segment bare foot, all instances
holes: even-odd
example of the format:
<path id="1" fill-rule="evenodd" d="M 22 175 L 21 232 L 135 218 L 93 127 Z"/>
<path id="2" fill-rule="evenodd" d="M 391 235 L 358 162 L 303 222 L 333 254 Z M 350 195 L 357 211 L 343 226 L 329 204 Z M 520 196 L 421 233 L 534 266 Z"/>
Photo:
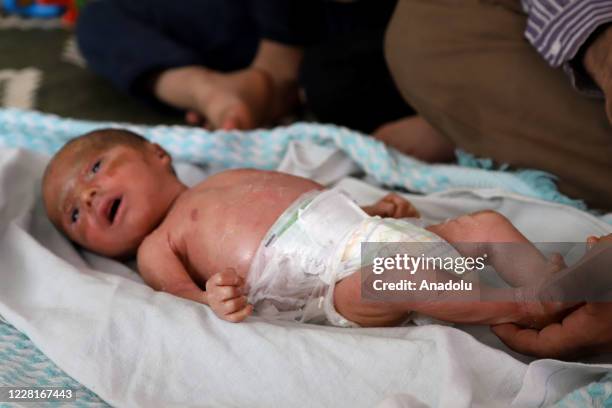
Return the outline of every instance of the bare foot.
<path id="1" fill-rule="evenodd" d="M 520 309 L 523 316 L 513 323 L 515 323 L 520 326 L 539 329 L 556 322 L 561 321 L 564 316 L 568 314 L 572 307 L 576 307 L 572 304 L 567 304 L 560 302 L 540 302 L 528 301 L 520 304 Z"/>
<path id="2" fill-rule="evenodd" d="M 421 116 L 412 116 L 388 123 L 378 128 L 373 134 L 375 138 L 396 149 L 403 153 L 424 161 L 431 162 L 445 162 L 453 159 L 455 146 L 432 127 Z"/>
<path id="3" fill-rule="evenodd" d="M 214 129 L 251 129 L 264 124 L 271 120 L 271 107 L 273 96 L 273 91 L 271 82 L 265 73 L 259 70 L 250 69 L 227 74 L 208 71 L 207 76 L 202 76 L 199 82 L 195 84 L 195 105 L 191 111 L 200 114 L 205 120 L 208 126 Z"/>
<path id="4" fill-rule="evenodd" d="M 250 129 L 267 124 L 278 119 L 292 110 L 297 102 L 297 91 L 290 87 L 274 83 L 265 71 L 255 68 L 251 68 L 230 73 L 220 73 L 198 66 L 189 66 L 170 69 L 160 74 L 154 88 L 155 94 L 159 99 L 173 106 L 186 110 L 185 120 L 192 125 L 205 125 L 211 129 Z"/>
<path id="5" fill-rule="evenodd" d="M 547 261 L 547 267 L 545 273 L 549 276 L 551 276 L 567 267 L 563 257 L 560 253 L 553 253 Z"/>

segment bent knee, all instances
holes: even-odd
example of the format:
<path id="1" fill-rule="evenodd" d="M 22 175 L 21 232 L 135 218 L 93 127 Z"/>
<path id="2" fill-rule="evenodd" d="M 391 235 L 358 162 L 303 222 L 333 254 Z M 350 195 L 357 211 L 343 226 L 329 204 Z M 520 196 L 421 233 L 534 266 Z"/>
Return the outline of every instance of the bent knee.
<path id="1" fill-rule="evenodd" d="M 475 223 L 479 224 L 490 225 L 495 226 L 493 225 L 498 225 L 501 223 L 511 223 L 505 216 L 500 213 L 493 210 L 483 210 L 468 215 L 465 217 L 470 217 Z"/>
<path id="2" fill-rule="evenodd" d="M 432 54 L 431 50 L 433 46 L 429 34 L 433 29 L 426 19 L 418 18 L 418 2 L 410 0 L 400 0 L 388 25 L 384 41 L 384 52 L 387 65 L 398 88 L 406 100 L 411 97 L 406 94 L 419 93 L 427 82 L 426 77 L 434 80 L 435 74 L 431 68 L 436 63 L 431 60 Z"/>
<path id="3" fill-rule="evenodd" d="M 483 210 L 477 212 L 465 215 L 452 219 L 440 224 L 433 225 L 427 228 L 449 242 L 481 242 L 488 241 L 491 235 L 497 231 L 498 227 L 512 224 L 504 215 L 492 210 Z"/>
<path id="4" fill-rule="evenodd" d="M 407 315 L 408 311 L 398 310 L 398 304 L 376 301 L 370 301 L 363 299 L 361 291 L 361 273 L 355 273 L 338 282 L 334 289 L 333 301 L 335 310 L 343 317 L 348 320 L 357 324 L 362 327 L 376 327 L 393 326 L 404 321 Z"/>
<path id="5" fill-rule="evenodd" d="M 118 21 L 117 16 L 120 14 L 114 2 L 108 1 L 94 1 L 86 4 L 80 11 L 76 26 L 76 36 L 79 48 L 87 60 L 91 52 L 97 52 L 99 48 L 103 46 L 107 40 L 103 33 L 107 33 Z"/>

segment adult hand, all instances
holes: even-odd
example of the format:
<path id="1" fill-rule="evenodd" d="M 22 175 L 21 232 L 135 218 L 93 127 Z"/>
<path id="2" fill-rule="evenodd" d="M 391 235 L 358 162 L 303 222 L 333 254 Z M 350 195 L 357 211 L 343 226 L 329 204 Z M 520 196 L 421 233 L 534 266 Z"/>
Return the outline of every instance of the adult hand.
<path id="1" fill-rule="evenodd" d="M 551 324 L 540 330 L 522 328 L 514 324 L 505 324 L 493 326 L 492 331 L 510 348 L 524 354 L 531 355 L 541 358 L 549 358 L 568 359 L 586 355 L 608 352 L 612 352 L 612 302 L 604 303 L 588 303 L 584 304 L 565 317 L 560 323 Z"/>
<path id="2" fill-rule="evenodd" d="M 584 56 L 583 63 L 586 70 L 604 93 L 606 100 L 606 110 L 609 121 L 612 123 L 612 25 L 608 25 L 596 38 L 586 51 Z"/>
<path id="3" fill-rule="evenodd" d="M 598 303 L 586 303 L 581 305 L 568 315 L 559 323 L 553 323 L 539 330 L 523 328 L 515 324 L 504 324 L 491 327 L 492 331 L 509 347 L 521 353 L 544 358 L 570 358 L 583 355 L 607 352 L 612 352 L 612 302 L 602 302 Z M 587 237 L 587 245 L 591 248 L 599 243 L 612 243 L 612 234 L 600 237 L 593 236 Z"/>

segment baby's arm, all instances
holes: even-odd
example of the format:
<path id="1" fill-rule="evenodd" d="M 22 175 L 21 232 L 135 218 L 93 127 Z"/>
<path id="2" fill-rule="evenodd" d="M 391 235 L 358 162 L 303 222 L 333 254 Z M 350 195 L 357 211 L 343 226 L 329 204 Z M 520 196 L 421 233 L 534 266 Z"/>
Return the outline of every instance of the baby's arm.
<path id="1" fill-rule="evenodd" d="M 398 194 L 390 193 L 374 204 L 370 206 L 361 207 L 368 215 L 392 218 L 407 218 L 409 217 L 416 218 L 420 217 L 418 210 L 407 200 Z"/>
<path id="2" fill-rule="evenodd" d="M 252 306 L 247 305 L 246 297 L 242 295 L 243 280 L 233 271 L 220 272 L 212 276 L 206 283 L 206 291 L 202 290 L 194 281 L 179 258 L 170 247 L 166 239 L 160 239 L 156 237 L 148 237 L 139 248 L 138 255 L 138 269 L 145 282 L 153 289 L 166 292 L 185 299 L 191 300 L 208 305 L 220 318 L 233 322 L 240 322 L 252 313 Z"/>
<path id="3" fill-rule="evenodd" d="M 208 305 L 208 298 L 207 293 L 197 286 L 186 270 L 184 265 L 172 250 L 167 243 L 153 237 L 148 237 L 139 248 L 137 257 L 139 273 L 147 285 L 158 291 L 166 292 L 182 298 L 191 300 Z"/>

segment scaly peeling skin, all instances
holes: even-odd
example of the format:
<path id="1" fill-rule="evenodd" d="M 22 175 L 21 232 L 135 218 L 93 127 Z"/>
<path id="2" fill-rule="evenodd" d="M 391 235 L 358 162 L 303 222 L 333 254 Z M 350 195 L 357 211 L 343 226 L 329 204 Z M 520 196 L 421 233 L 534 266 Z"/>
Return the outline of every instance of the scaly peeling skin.
<path id="1" fill-rule="evenodd" d="M 47 211 L 52 222 L 72 240 L 81 246 L 104 255 L 119 258 L 137 255 L 140 275 L 151 287 L 188 299 L 207 304 L 223 319 L 236 322 L 244 320 L 252 311 L 252 306 L 248 305 L 244 285 L 253 259 L 265 235 L 283 212 L 298 198 L 306 192 L 323 189 L 322 185 L 307 179 L 277 172 L 248 169 L 231 170 L 219 173 L 189 189 L 179 181 L 172 170 L 170 156 L 158 145 L 145 142 L 140 148 L 119 144 L 108 146 L 88 146 L 78 142 L 55 157 L 46 174 L 43 194 Z M 360 325 L 389 325 L 412 310 L 421 308 L 437 318 L 476 323 L 524 322 L 534 319 L 516 305 L 485 309 L 481 304 L 455 303 L 451 305 L 411 302 L 398 311 L 398 303 L 364 304 L 359 292 L 359 271 L 337 283 L 334 295 L 338 311 Z M 429 229 L 449 242 L 529 242 L 502 215 L 489 211 L 461 217 Z M 375 204 L 364 208 L 366 214 L 398 218 L 419 216 L 417 211 L 406 199 L 391 193 Z M 545 272 L 546 260 L 534 247 L 537 271 Z"/>
<path id="2" fill-rule="evenodd" d="M 188 254 L 193 266 L 201 277 L 200 285 L 209 279 L 214 271 L 222 271 L 233 267 L 241 278 L 245 278 L 256 250 L 264 236 L 275 221 L 293 201 L 306 192 L 317 189 L 323 189 L 321 185 L 306 179 L 283 174 L 254 170 L 232 170 L 215 175 L 196 186 L 182 193 L 168 213 L 164 221 L 147 239 L 155 240 L 157 236 L 168 234 L 172 237 L 179 237 L 187 243 L 184 249 Z M 200 216 L 198 223 L 184 222 L 190 217 L 186 216 L 196 207 Z M 219 245 L 209 245 L 218 241 Z M 221 208 L 218 203 L 223 203 Z"/>

